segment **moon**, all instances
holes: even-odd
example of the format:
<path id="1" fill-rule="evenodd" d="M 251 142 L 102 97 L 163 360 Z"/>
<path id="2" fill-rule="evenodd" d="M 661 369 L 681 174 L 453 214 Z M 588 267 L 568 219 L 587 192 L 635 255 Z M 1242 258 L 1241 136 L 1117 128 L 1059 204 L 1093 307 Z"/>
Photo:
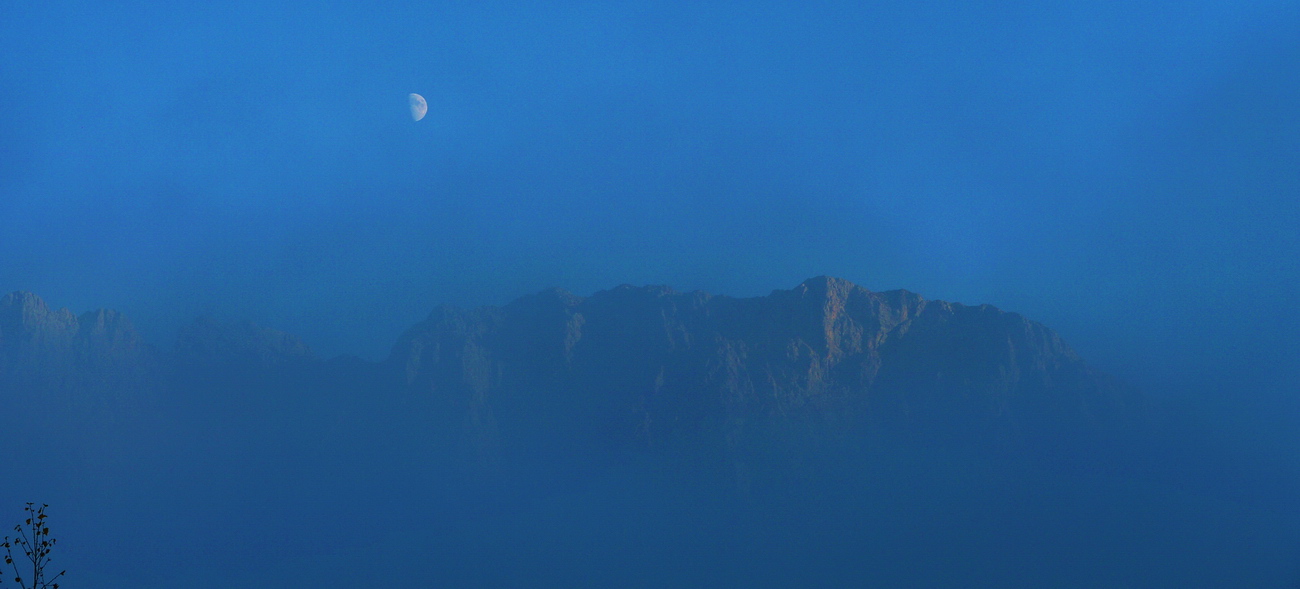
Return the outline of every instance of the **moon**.
<path id="1" fill-rule="evenodd" d="M 415 93 L 411 93 L 408 98 L 409 98 L 410 113 L 414 121 L 419 121 L 427 114 L 427 101 L 419 94 Z"/>

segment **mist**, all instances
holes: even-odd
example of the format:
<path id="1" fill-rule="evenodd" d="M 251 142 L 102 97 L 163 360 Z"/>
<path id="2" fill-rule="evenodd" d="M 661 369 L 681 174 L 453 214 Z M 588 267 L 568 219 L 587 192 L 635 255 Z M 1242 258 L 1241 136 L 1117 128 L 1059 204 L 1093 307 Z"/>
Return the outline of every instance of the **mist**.
<path id="1" fill-rule="evenodd" d="M 65 586 L 463 586 L 1294 587 L 1300 582 L 1300 373 L 1297 364 L 1300 152 L 1300 13 L 1288 2 L 1209 2 L 922 3 L 710 3 L 376 7 L 238 4 L 181 10 L 62 1 L 4 9 L 0 41 L 0 295 L 22 290 L 77 315 L 108 307 L 130 319 L 120 347 L 48 349 L 29 323 L 0 324 L 0 528 L 20 521 L 24 502 L 48 503 Z M 655 382 L 593 361 L 566 381 L 535 365 L 536 391 L 519 385 L 490 400 L 499 446 L 463 434 L 475 404 L 438 396 L 455 388 L 433 375 L 423 390 L 404 380 L 403 338 L 440 308 L 502 308 L 555 287 L 594 300 L 626 283 L 754 300 L 829 275 L 881 294 L 903 288 L 933 301 L 995 306 L 1051 328 L 1095 371 L 1142 400 L 1141 418 L 1046 439 L 948 436 L 923 428 L 890 438 L 875 425 L 712 442 L 634 446 L 587 417 L 613 408 L 570 396 L 578 387 Z M 428 116 L 412 122 L 405 100 L 414 91 L 428 99 Z M 661 344 L 649 337 L 618 340 L 631 357 Z M 498 349 L 506 367 L 542 338 Z M 196 317 L 222 327 L 218 336 L 193 338 Z M 934 375 L 966 369 L 935 360 Z"/>

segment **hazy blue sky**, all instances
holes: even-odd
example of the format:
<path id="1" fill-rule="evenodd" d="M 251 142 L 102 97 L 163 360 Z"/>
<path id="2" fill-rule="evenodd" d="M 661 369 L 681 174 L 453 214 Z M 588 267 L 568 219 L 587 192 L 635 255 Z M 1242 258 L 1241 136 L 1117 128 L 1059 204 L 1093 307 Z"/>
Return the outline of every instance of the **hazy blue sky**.
<path id="1" fill-rule="evenodd" d="M 1248 365 L 1262 375 L 1295 353 L 1300 242 L 1300 3 L 1280 1 L 841 2 L 819 3 L 620 2 L 404 4 L 277 2 L 166 3 L 4 2 L 0 13 L 0 290 L 26 289 L 78 312 L 102 306 L 122 309 L 164 347 L 181 322 L 204 310 L 295 331 L 326 354 L 351 352 L 379 358 L 399 333 L 439 303 L 496 304 L 553 285 L 584 294 L 621 283 L 653 283 L 752 297 L 823 273 L 877 290 L 907 288 L 932 298 L 999 305 L 1056 327 L 1096 364 L 1135 380 L 1202 379 L 1209 372 Z M 406 113 L 409 91 L 426 96 L 430 115 L 416 124 Z"/>

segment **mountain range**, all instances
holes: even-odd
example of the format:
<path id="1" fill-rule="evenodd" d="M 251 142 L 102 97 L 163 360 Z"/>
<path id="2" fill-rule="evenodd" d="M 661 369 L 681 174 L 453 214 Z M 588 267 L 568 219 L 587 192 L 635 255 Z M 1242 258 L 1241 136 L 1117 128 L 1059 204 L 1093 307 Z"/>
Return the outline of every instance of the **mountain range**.
<path id="1" fill-rule="evenodd" d="M 1053 330 L 1011 311 L 927 299 L 906 290 L 874 292 L 840 279 L 821 276 L 764 297 L 742 298 L 624 285 L 582 298 L 559 288 L 543 291 L 502 306 L 470 309 L 442 306 L 398 338 L 388 358 L 376 364 L 346 357 L 322 361 L 296 336 L 256 325 L 201 318 L 182 329 L 174 345 L 164 350 L 145 343 L 126 317 L 107 309 L 76 315 L 65 309 L 52 309 L 33 293 L 15 292 L 0 299 L 0 391 L 20 406 L 61 403 L 106 415 L 194 394 L 273 397 L 291 389 L 301 403 L 324 403 L 332 399 L 391 404 L 439 433 L 441 441 L 482 463 L 517 462 L 578 453 L 612 456 L 687 451 L 742 465 L 746 456 L 819 451 L 833 445 L 940 441 L 1019 446 L 1118 432 L 1142 420 L 1147 411 L 1143 396 L 1086 364 Z"/>

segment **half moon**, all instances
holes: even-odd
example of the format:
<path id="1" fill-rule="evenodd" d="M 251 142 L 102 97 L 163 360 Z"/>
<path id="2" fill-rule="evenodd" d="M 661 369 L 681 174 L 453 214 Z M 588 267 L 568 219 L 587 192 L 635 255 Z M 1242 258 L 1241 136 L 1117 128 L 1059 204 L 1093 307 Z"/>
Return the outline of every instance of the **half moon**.
<path id="1" fill-rule="evenodd" d="M 420 95 L 415 93 L 411 93 L 408 98 L 409 98 L 410 113 L 414 121 L 419 121 L 427 114 L 427 101 Z"/>

